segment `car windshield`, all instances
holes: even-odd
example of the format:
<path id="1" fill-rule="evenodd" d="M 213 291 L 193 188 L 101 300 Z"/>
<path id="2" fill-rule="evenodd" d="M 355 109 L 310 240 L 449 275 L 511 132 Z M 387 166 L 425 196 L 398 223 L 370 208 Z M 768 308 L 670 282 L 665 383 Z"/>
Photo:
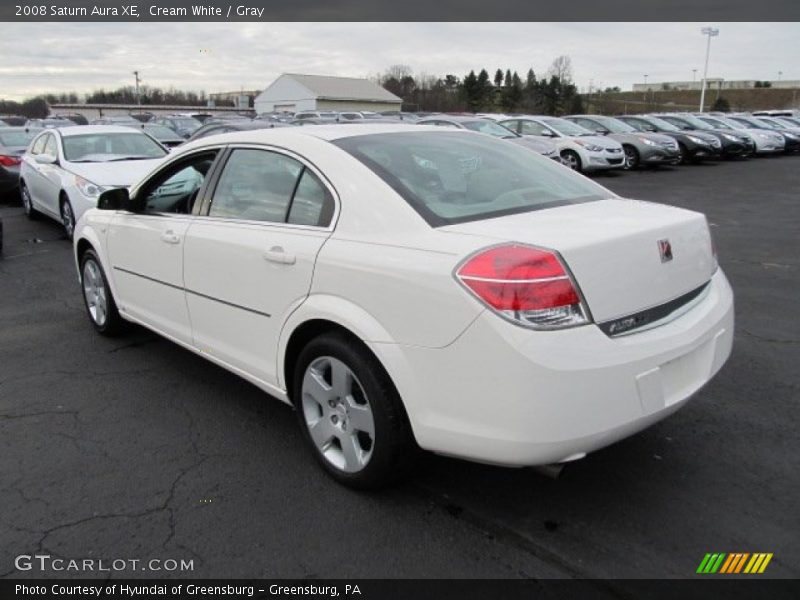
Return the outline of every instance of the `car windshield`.
<path id="1" fill-rule="evenodd" d="M 464 127 L 471 130 L 501 138 L 508 138 L 519 137 L 508 129 L 492 121 L 485 120 L 464 121 L 462 123 Z"/>
<path id="2" fill-rule="evenodd" d="M 20 146 L 19 147 L 28 145 L 33 138 L 41 130 L 29 130 L 31 131 L 20 130 L 4 131 L 0 130 L 0 145 L 8 147 Z"/>
<path id="3" fill-rule="evenodd" d="M 613 133 L 629 133 L 638 131 L 635 128 L 617 119 L 606 117 L 594 117 L 592 119 L 608 130 Z"/>
<path id="4" fill-rule="evenodd" d="M 709 124 L 696 117 L 692 115 L 686 115 L 682 114 L 677 117 L 691 125 L 696 129 L 709 129 Z"/>
<path id="5" fill-rule="evenodd" d="M 63 138 L 63 145 L 65 160 L 72 162 L 106 162 L 114 160 L 133 159 L 149 159 L 160 158 L 166 155 L 166 151 L 150 137 L 138 132 L 129 133 L 101 133 L 67 136 Z"/>
<path id="6" fill-rule="evenodd" d="M 549 127 L 555 130 L 559 133 L 566 136 L 588 136 L 596 134 L 576 124 L 566 120 L 557 118 L 549 118 L 547 119 L 542 119 L 542 122 Z"/>
<path id="7" fill-rule="evenodd" d="M 199 128 L 202 124 L 194 118 L 187 117 L 185 118 L 174 118 L 172 119 L 176 126 L 185 128 L 193 130 Z"/>
<path id="8" fill-rule="evenodd" d="M 159 140 L 170 140 L 183 139 L 178 136 L 170 129 L 164 126 L 158 125 L 146 125 L 142 130 Z"/>
<path id="9" fill-rule="evenodd" d="M 734 121 L 744 126 L 744 127 L 760 129 L 771 129 L 767 125 L 754 119 L 748 119 L 744 117 L 732 117 L 728 120 Z"/>
<path id="10" fill-rule="evenodd" d="M 662 119 L 655 117 L 643 117 L 646 121 L 656 126 L 660 130 L 677 132 L 681 130 L 672 124 Z"/>
<path id="11" fill-rule="evenodd" d="M 785 124 L 793 128 L 800 127 L 800 121 L 792 118 L 786 117 L 779 117 L 781 118 L 776 118 L 776 120 Z"/>
<path id="12" fill-rule="evenodd" d="M 785 129 L 785 126 L 784 126 L 772 119 L 768 118 L 759 118 L 754 120 L 756 120 L 770 128 L 776 130 Z"/>
<path id="13" fill-rule="evenodd" d="M 700 117 L 699 119 L 704 122 L 709 124 L 712 127 L 716 129 L 729 130 L 735 129 L 734 127 L 718 118 L 706 117 Z"/>
<path id="14" fill-rule="evenodd" d="M 519 146 L 488 137 L 453 131 L 437 132 L 404 132 L 355 136 L 335 140 L 335 144 L 355 157 L 379 176 L 409 203 L 433 227 L 615 197 L 613 193 L 589 180 L 578 176 L 550 160 Z"/>

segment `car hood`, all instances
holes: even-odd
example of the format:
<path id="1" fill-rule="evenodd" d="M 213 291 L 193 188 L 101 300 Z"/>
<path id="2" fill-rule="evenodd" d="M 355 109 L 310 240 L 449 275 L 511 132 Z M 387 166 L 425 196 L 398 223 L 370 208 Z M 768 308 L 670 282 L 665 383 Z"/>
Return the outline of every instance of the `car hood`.
<path id="1" fill-rule="evenodd" d="M 674 139 L 665 135 L 656 133 L 636 132 L 632 132 L 628 133 L 612 133 L 608 135 L 608 137 L 620 142 L 629 142 L 638 143 L 643 139 L 647 139 L 663 145 L 669 145 L 674 143 Z"/>
<path id="2" fill-rule="evenodd" d="M 621 145 L 619 142 L 607 136 L 567 136 L 567 138 L 576 141 L 580 141 L 599 146 L 606 149 L 620 149 Z"/>
<path id="3" fill-rule="evenodd" d="M 129 187 L 141 179 L 164 159 L 135 160 L 108 162 L 84 163 L 65 163 L 65 169 L 100 186 L 121 187 Z"/>

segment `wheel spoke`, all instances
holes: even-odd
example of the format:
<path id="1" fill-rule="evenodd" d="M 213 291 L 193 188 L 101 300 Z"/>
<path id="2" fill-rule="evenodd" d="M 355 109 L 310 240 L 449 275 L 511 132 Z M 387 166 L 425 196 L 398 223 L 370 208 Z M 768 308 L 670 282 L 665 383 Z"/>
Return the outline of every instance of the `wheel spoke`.
<path id="1" fill-rule="evenodd" d="M 341 445 L 342 453 L 345 463 L 345 470 L 350 471 L 355 471 L 360 469 L 364 465 L 363 453 L 356 437 L 352 435 L 340 435 L 339 440 Z"/>
<path id="2" fill-rule="evenodd" d="M 311 398 L 319 404 L 324 407 L 326 406 L 328 401 L 333 395 L 330 387 L 325 383 L 321 374 L 313 368 L 309 368 L 305 374 L 302 386 L 303 391 L 303 395 Z"/>
<path id="3" fill-rule="evenodd" d="M 106 313 L 105 305 L 98 302 L 95 304 L 96 316 L 95 320 L 98 325 L 102 326 L 105 321 Z"/>
<path id="4" fill-rule="evenodd" d="M 335 395 L 340 398 L 344 398 L 351 393 L 352 383 L 352 375 L 349 369 L 341 362 L 337 360 L 331 360 L 331 370 L 332 388 Z"/>
<path id="5" fill-rule="evenodd" d="M 333 431 L 329 423 L 328 419 L 324 417 L 321 417 L 313 423 L 308 423 L 308 429 L 311 437 L 314 443 L 320 451 L 325 452 L 327 449 L 333 436 Z"/>
<path id="6" fill-rule="evenodd" d="M 374 422 L 371 410 L 368 405 L 359 405 L 354 403 L 351 397 L 348 397 L 348 418 L 352 427 L 357 431 L 361 431 L 368 434 L 372 437 L 374 436 Z"/>

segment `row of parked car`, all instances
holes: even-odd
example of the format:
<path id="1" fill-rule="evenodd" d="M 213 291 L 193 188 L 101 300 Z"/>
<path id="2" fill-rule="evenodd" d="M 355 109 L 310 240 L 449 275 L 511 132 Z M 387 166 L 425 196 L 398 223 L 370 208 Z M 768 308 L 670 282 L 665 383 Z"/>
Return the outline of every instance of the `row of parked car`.
<path id="1" fill-rule="evenodd" d="M 61 222 L 70 238 L 81 213 L 95 205 L 100 192 L 111 187 L 127 187 L 158 163 L 172 148 L 205 137 L 235 131 L 337 123 L 342 124 L 397 122 L 472 130 L 522 146 L 583 173 L 648 167 L 800 151 L 800 116 L 791 111 L 754 114 L 684 113 L 609 116 L 575 115 L 560 117 L 531 115 L 402 113 L 398 111 L 383 113 L 306 111 L 299 113 L 270 113 L 251 118 L 245 115 L 146 115 L 105 117 L 80 126 L 77 117 L 55 116 L 45 119 L 31 119 L 15 127 L 13 118 L 0 116 L 0 195 L 19 190 L 27 215 L 45 215 Z"/>

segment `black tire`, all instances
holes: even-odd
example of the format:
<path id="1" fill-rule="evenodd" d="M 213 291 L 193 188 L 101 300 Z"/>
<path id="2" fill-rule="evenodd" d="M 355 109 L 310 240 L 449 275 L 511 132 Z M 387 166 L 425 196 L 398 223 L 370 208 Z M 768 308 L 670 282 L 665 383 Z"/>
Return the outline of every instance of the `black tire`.
<path id="1" fill-rule="evenodd" d="M 681 142 L 678 143 L 679 149 L 679 153 L 678 164 L 686 164 L 690 161 L 687 157 L 688 152 L 686 146 Z"/>
<path id="2" fill-rule="evenodd" d="M 19 190 L 25 214 L 30 220 L 37 220 L 40 214 L 33 206 L 29 190 L 23 181 L 21 181 Z"/>
<path id="3" fill-rule="evenodd" d="M 624 164 L 624 170 L 633 170 L 637 169 L 640 165 L 640 156 L 638 151 L 635 147 L 628 145 L 624 145 L 623 150 L 625 155 Z"/>
<path id="4" fill-rule="evenodd" d="M 102 335 L 112 337 L 123 333 L 127 328 L 127 322 L 120 316 L 112 293 L 102 266 L 94 251 L 90 249 L 85 251 L 81 258 L 80 265 L 80 271 L 81 289 L 88 318 L 95 330 Z M 92 313 L 86 288 L 87 266 L 90 262 L 95 265 L 99 284 L 101 283 L 105 291 L 106 307 L 104 320 L 99 321 Z"/>
<path id="5" fill-rule="evenodd" d="M 583 172 L 583 168 L 581 158 L 575 151 L 571 150 L 564 150 L 561 154 L 562 158 L 565 162 L 566 166 L 573 170 L 577 172 Z"/>
<path id="6" fill-rule="evenodd" d="M 321 467 L 337 481 L 349 487 L 364 490 L 378 489 L 395 482 L 407 475 L 419 453 L 400 397 L 388 375 L 376 357 L 358 340 L 341 332 L 333 332 L 324 334 L 310 341 L 298 356 L 293 379 L 292 396 L 303 436 Z M 303 383 L 306 372 L 312 364 L 331 357 L 343 363 L 354 375 L 372 412 L 374 427 L 374 439 L 370 440 L 371 455 L 366 464 L 357 472 L 349 472 L 333 464 L 312 439 L 303 397 Z M 328 419 L 321 411 L 319 420 Z"/>
<path id="7" fill-rule="evenodd" d="M 59 204 L 62 224 L 67 240 L 72 241 L 74 234 L 76 222 L 73 208 L 69 199 L 66 195 L 62 193 Z"/>

